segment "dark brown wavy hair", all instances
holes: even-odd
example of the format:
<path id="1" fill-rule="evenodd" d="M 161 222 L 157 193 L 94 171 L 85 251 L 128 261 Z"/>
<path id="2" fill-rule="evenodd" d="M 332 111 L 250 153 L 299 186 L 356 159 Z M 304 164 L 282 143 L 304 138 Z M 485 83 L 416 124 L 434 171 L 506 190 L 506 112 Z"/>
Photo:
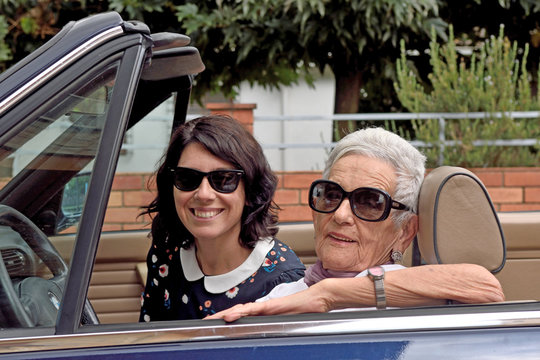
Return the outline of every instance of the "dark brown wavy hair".
<path id="1" fill-rule="evenodd" d="M 148 206 L 144 207 L 141 215 L 148 214 L 152 219 L 151 235 L 155 244 L 161 241 L 174 241 L 184 248 L 189 248 L 194 240 L 193 236 L 183 225 L 176 212 L 173 193 L 173 176 L 169 169 L 176 168 L 181 155 L 186 146 L 192 143 L 200 143 L 213 155 L 232 164 L 235 168 L 243 170 L 245 174 L 243 178 L 246 200 L 241 219 L 242 223 L 240 236 L 241 244 L 251 249 L 261 237 L 274 236 L 277 232 L 277 216 L 276 211 L 280 208 L 272 201 L 277 185 L 277 178 L 270 167 L 260 145 L 250 133 L 236 120 L 230 117 L 221 115 L 211 115 L 197 118 L 179 126 L 173 134 L 168 148 L 155 175 L 157 187 L 157 196 Z"/>

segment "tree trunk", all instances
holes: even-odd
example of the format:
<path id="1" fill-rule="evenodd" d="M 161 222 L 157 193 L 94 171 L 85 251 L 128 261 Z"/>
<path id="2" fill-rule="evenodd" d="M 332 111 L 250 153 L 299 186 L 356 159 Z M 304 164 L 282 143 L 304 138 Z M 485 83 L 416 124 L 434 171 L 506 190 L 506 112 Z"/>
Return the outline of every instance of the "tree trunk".
<path id="1" fill-rule="evenodd" d="M 334 69 L 334 73 L 336 82 L 334 114 L 353 113 L 357 113 L 359 108 L 360 90 L 362 83 L 362 72 L 360 71 Z M 334 142 L 340 139 L 351 131 L 351 125 L 350 121 L 337 121 L 334 126 Z"/>

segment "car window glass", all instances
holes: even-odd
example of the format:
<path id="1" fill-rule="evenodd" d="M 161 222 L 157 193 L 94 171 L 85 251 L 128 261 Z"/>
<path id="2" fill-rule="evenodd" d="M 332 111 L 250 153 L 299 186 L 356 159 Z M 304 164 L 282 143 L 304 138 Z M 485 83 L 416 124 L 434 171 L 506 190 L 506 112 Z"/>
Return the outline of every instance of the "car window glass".
<path id="1" fill-rule="evenodd" d="M 90 179 L 90 171 L 81 171 L 66 184 L 63 191 L 62 200 L 60 211 L 62 218 L 56 223 L 57 232 L 68 232 L 71 227 L 76 225 L 81 217 Z"/>
<path id="2" fill-rule="evenodd" d="M 53 94 L 55 107 L 44 107 L 32 121 L 21 121 L 25 126 L 8 139 L 3 139 L 0 152 L 0 252 L 3 260 L 0 264 L 0 328 L 54 326 L 67 275 L 69 261 L 74 243 L 77 224 L 83 210 L 86 194 L 86 187 L 91 177 L 93 161 L 96 155 L 113 89 L 118 63 L 114 63 L 98 74 L 82 77 L 72 84 L 68 95 Z"/>
<path id="3" fill-rule="evenodd" d="M 148 235 L 150 228 L 150 219 L 147 215 L 139 216 L 142 210 L 141 206 L 148 205 L 155 194 L 153 190 L 154 186 L 151 177 L 166 149 L 170 138 L 174 112 L 174 99 L 169 99 L 157 107 L 126 132 L 115 175 L 92 275 L 88 297 L 97 314 L 101 324 L 118 323 L 132 323 L 138 321 L 140 309 L 140 298 L 146 278 L 146 256 L 150 247 L 150 239 Z"/>

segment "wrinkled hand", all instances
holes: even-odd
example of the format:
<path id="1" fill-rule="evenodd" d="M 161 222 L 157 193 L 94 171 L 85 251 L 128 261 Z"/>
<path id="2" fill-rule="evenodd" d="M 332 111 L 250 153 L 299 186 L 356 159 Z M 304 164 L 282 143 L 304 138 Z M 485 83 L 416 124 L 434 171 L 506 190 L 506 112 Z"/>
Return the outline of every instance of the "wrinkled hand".
<path id="1" fill-rule="evenodd" d="M 329 279 L 320 282 L 307 289 L 285 297 L 272 299 L 262 302 L 255 302 L 237 305 L 207 317 L 204 319 L 222 319 L 228 322 L 234 321 L 246 316 L 270 315 L 287 314 L 314 313 L 326 312 L 332 310 L 331 302 L 329 301 L 331 297 L 326 294 L 321 286 Z"/>
<path id="2" fill-rule="evenodd" d="M 269 315 L 271 314 L 266 314 L 264 310 L 266 306 L 264 302 L 260 303 L 253 303 L 239 304 L 227 309 L 206 317 L 205 320 L 210 319 L 222 319 L 228 322 L 235 321 L 242 317 L 248 316 L 265 315 Z"/>

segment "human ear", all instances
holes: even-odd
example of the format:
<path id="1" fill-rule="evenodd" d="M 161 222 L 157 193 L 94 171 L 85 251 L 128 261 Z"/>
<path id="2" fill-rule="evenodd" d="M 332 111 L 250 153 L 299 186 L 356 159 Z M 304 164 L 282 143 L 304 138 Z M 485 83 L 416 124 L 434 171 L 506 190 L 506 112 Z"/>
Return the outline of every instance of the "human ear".
<path id="1" fill-rule="evenodd" d="M 419 224 L 418 221 L 418 216 L 414 213 L 406 222 L 401 229 L 401 234 L 399 240 L 396 242 L 394 250 L 398 250 L 404 252 L 408 248 L 415 237 L 418 231 Z"/>

